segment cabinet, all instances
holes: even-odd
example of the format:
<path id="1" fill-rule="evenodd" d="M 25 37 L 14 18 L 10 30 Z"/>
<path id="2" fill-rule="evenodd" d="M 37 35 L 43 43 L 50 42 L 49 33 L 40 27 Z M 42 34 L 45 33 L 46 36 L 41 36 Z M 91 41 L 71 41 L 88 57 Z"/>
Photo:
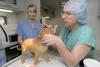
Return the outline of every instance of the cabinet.
<path id="1" fill-rule="evenodd" d="M 98 0 L 98 12 L 97 16 L 100 17 L 100 0 Z"/>
<path id="2" fill-rule="evenodd" d="M 18 9 L 16 10 L 19 11 L 25 11 L 26 7 L 27 9 L 26 4 L 26 0 L 16 0 L 17 3 L 16 4 Z"/>
<path id="3" fill-rule="evenodd" d="M 11 9 L 16 9 L 16 4 L 15 4 L 9 0 L 0 0 L 0 8 Z"/>
<path id="4" fill-rule="evenodd" d="M 20 46 L 20 44 L 15 44 L 15 45 L 5 48 L 6 58 L 6 60 L 7 62 L 21 55 L 21 51 L 17 49 L 17 46 Z"/>
<path id="5" fill-rule="evenodd" d="M 0 1 L 5 2 L 7 2 L 11 4 L 16 4 L 17 2 L 16 1 L 18 0 L 0 0 Z"/>
<path id="6" fill-rule="evenodd" d="M 24 11 L 25 9 L 24 8 L 25 4 L 25 0 L 0 0 L 0 8 L 9 9 L 17 11 Z"/>

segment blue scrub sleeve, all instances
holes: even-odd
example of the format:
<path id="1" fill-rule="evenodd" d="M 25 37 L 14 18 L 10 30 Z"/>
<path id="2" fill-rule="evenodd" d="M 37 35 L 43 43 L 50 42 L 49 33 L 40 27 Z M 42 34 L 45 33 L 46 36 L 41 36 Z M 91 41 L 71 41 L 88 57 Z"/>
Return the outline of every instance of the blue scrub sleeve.
<path id="1" fill-rule="evenodd" d="M 20 23 L 16 29 L 16 34 L 20 35 L 21 37 L 22 35 L 22 29 Z"/>

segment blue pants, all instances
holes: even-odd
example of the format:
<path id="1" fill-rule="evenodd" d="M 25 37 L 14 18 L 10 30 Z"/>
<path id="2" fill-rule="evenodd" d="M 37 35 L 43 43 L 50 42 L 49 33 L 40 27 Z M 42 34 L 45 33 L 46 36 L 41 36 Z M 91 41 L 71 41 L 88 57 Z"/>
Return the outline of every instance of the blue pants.
<path id="1" fill-rule="evenodd" d="M 2 67 L 6 61 L 6 57 L 5 52 L 4 50 L 0 50 L 0 67 Z"/>

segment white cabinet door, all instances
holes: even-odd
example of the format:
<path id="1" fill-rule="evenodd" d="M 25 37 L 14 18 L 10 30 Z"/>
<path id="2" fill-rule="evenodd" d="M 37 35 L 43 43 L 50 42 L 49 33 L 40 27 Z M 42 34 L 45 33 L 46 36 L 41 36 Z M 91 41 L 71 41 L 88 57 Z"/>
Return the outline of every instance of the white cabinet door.
<path id="1" fill-rule="evenodd" d="M 0 8 L 8 9 L 12 9 L 15 10 L 16 8 L 16 4 L 13 4 L 12 0 L 0 0 Z"/>
<path id="2" fill-rule="evenodd" d="M 15 0 L 17 1 L 16 6 L 17 4 L 18 11 L 25 11 L 26 7 L 25 3 L 26 5 L 26 0 Z"/>
<path id="3" fill-rule="evenodd" d="M 5 7 L 5 10 L 7 8 L 12 9 L 16 11 L 24 11 L 25 9 L 26 0 L 0 0 L 0 7 Z"/>
<path id="4" fill-rule="evenodd" d="M 5 0 L 3 1 L 10 3 L 8 4 L 12 4 L 16 5 L 16 1 L 18 0 Z"/>

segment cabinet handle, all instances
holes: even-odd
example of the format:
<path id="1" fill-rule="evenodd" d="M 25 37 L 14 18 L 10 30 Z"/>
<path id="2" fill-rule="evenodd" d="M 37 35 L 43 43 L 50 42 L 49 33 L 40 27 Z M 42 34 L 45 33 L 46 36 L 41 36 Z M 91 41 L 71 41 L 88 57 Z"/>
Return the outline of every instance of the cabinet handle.
<path id="1" fill-rule="evenodd" d="M 16 47 L 18 46 L 14 46 L 10 47 L 10 49 L 18 48 Z"/>
<path id="2" fill-rule="evenodd" d="M 21 47 L 20 49 L 18 45 L 17 47 L 17 50 L 21 50 Z"/>

